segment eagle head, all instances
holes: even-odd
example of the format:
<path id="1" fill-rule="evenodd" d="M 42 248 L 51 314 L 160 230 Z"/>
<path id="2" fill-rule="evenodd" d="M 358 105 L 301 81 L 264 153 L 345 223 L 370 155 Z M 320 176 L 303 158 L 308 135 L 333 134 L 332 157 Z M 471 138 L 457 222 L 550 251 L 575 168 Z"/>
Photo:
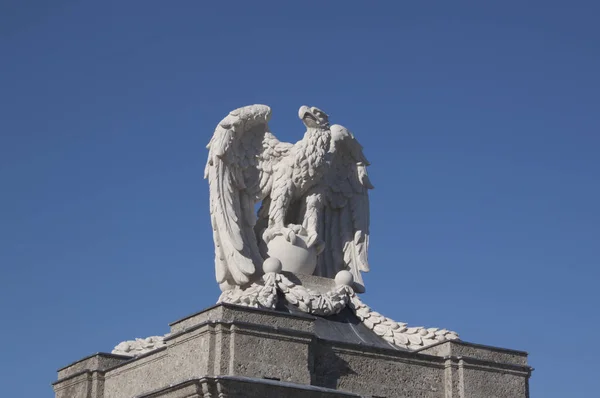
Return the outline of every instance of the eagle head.
<path id="1" fill-rule="evenodd" d="M 325 129 L 329 128 L 329 124 L 328 115 L 318 108 L 314 107 L 302 106 L 299 110 L 299 117 L 307 128 Z"/>

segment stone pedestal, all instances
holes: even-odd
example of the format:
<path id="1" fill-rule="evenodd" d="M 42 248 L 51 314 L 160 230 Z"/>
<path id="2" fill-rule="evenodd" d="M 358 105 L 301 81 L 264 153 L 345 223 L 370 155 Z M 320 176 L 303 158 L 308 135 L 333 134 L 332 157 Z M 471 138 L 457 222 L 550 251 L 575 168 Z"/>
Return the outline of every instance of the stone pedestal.
<path id="1" fill-rule="evenodd" d="M 57 398 L 126 398 L 273 397 L 409 397 L 434 398 L 528 398 L 528 378 L 532 370 L 527 363 L 527 352 L 490 347 L 458 341 L 447 341 L 416 351 L 402 350 L 391 345 L 369 331 L 348 311 L 333 317 L 323 318 L 281 310 L 265 310 L 221 304 L 172 323 L 166 346 L 137 357 L 99 353 L 80 360 L 58 371 L 58 380 L 53 385 Z"/>

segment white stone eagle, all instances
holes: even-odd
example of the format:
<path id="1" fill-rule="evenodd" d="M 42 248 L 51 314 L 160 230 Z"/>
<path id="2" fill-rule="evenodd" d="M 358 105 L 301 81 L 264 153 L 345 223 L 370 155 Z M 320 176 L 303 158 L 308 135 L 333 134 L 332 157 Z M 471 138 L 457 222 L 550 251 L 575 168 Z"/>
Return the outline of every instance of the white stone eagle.
<path id="1" fill-rule="evenodd" d="M 302 106 L 298 114 L 307 129 L 302 140 L 295 144 L 280 142 L 271 132 L 268 125 L 272 110 L 266 105 L 251 105 L 233 111 L 219 123 L 208 145 L 209 153 L 205 173 L 210 189 L 210 208 L 215 246 L 216 278 L 222 290 L 246 285 L 262 274 L 261 266 L 266 256 L 269 242 L 280 235 L 293 244 L 300 235 L 306 247 L 315 249 L 318 256 L 314 275 L 333 278 L 341 269 L 352 272 L 356 291 L 365 291 L 360 271 L 369 271 L 367 255 L 369 239 L 369 207 L 368 190 L 373 188 L 369 180 L 366 169 L 369 164 L 360 145 L 349 130 L 339 125 L 329 125 L 328 116 L 318 108 Z M 255 206 L 262 201 L 260 208 L 256 213 Z"/>

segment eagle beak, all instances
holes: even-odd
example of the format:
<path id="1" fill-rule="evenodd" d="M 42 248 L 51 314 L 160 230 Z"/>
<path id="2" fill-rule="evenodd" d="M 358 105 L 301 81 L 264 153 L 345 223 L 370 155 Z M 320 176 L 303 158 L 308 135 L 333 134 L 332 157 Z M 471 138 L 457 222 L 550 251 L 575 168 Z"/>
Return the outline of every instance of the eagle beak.
<path id="1" fill-rule="evenodd" d="M 307 113 L 309 114 L 313 114 L 310 112 L 310 108 L 307 106 L 301 106 L 299 110 L 299 111 L 298 115 L 301 120 L 304 119 L 304 118 Z"/>

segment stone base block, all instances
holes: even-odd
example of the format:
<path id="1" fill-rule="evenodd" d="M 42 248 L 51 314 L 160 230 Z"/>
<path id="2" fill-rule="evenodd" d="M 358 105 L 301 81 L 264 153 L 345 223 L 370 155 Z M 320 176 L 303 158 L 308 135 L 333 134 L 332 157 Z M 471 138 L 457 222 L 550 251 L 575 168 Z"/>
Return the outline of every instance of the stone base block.
<path id="1" fill-rule="evenodd" d="M 172 333 L 165 339 L 166 346 L 137 357 L 131 357 L 100 353 L 83 359 L 59 370 L 58 379 L 53 385 L 57 398 L 137 398 L 262 397 L 406 397 L 432 398 L 528 398 L 528 382 L 531 372 L 525 352 L 484 346 L 458 341 L 443 342 L 416 352 L 399 349 L 384 342 L 362 338 L 360 328 L 350 318 L 338 317 L 332 319 L 221 304 L 170 324 Z"/>

